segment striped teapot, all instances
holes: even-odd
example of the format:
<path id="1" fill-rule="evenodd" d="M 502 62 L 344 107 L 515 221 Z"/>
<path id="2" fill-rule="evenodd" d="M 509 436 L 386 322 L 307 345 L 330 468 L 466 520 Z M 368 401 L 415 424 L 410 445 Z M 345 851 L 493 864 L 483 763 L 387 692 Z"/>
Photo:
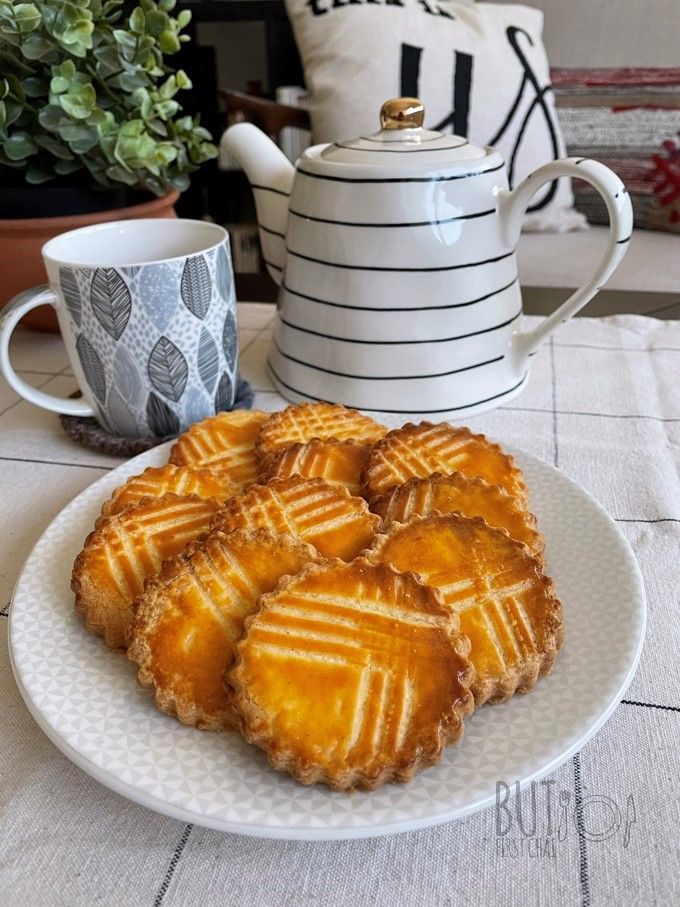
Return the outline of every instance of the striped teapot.
<path id="1" fill-rule="evenodd" d="M 632 228 L 632 207 L 623 182 L 598 161 L 571 158 L 545 164 L 510 192 L 504 159 L 494 148 L 475 145 L 463 138 L 423 128 L 424 108 L 418 99 L 402 98 L 385 102 L 380 113 L 381 129 L 376 134 L 307 149 L 293 167 L 276 146 L 252 124 L 235 124 L 224 134 L 223 147 L 243 165 L 254 191 L 263 258 L 279 289 L 276 325 L 267 364 L 276 387 L 289 401 L 326 400 L 369 411 L 458 418 L 499 406 L 519 394 L 527 383 L 532 355 L 560 323 L 576 314 L 606 282 L 626 252 Z M 610 219 L 609 242 L 601 262 L 588 281 L 536 328 L 524 331 L 516 252 L 523 216 L 538 189 L 564 176 L 588 181 L 603 197 Z"/>

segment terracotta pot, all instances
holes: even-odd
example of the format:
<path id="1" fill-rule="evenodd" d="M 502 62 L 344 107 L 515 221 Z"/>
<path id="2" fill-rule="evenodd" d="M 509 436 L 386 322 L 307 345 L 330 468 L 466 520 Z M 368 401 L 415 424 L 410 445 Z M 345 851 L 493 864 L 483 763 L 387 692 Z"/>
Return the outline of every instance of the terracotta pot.
<path id="1" fill-rule="evenodd" d="M 166 196 L 126 207 L 98 212 L 68 216 L 18 219 L 0 219 L 0 304 L 3 306 L 20 291 L 48 282 L 41 255 L 42 246 L 51 238 L 67 231 L 103 222 L 141 218 L 175 218 L 174 205 L 179 197 L 179 192 L 173 192 Z M 58 333 L 58 323 L 52 306 L 44 306 L 28 314 L 22 323 L 36 330 Z"/>

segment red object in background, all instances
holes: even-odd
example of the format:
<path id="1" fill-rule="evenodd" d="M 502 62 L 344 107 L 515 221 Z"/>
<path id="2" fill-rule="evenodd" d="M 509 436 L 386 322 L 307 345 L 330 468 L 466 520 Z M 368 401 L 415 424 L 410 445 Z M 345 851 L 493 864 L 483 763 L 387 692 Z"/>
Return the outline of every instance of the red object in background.
<path id="1" fill-rule="evenodd" d="M 652 156 L 653 168 L 645 178 L 654 183 L 653 190 L 662 208 L 672 208 L 668 213 L 668 222 L 674 224 L 680 222 L 680 170 L 680 144 L 676 141 L 668 140 L 663 143 L 663 147 L 667 153 L 665 157 L 659 154 Z"/>

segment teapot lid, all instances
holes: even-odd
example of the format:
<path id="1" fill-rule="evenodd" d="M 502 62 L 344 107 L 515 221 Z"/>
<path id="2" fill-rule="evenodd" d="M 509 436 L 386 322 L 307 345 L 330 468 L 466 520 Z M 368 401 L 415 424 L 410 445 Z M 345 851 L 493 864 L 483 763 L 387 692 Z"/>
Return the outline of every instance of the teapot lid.
<path id="1" fill-rule="evenodd" d="M 423 103 L 415 98 L 398 98 L 384 102 L 380 112 L 381 130 L 371 135 L 334 143 L 327 146 L 319 155 L 320 159 L 329 162 L 347 164 L 404 164 L 404 155 L 423 155 L 417 163 L 448 166 L 481 160 L 493 153 L 488 147 L 474 145 L 462 137 L 423 128 L 425 109 Z M 409 159 L 410 164 L 415 163 L 415 159 Z"/>

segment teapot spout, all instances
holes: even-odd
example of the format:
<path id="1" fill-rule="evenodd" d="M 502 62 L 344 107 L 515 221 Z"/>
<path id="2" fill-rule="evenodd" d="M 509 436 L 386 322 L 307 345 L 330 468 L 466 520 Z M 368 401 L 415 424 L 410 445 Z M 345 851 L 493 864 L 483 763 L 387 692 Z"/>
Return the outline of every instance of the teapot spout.
<path id="1" fill-rule="evenodd" d="M 287 227 L 289 198 L 294 176 L 294 168 L 284 154 L 261 130 L 249 123 L 237 123 L 226 130 L 221 140 L 221 148 L 238 161 L 245 171 L 254 193 L 262 253 L 268 272 L 277 285 L 281 284 L 286 255 L 285 238 Z"/>

